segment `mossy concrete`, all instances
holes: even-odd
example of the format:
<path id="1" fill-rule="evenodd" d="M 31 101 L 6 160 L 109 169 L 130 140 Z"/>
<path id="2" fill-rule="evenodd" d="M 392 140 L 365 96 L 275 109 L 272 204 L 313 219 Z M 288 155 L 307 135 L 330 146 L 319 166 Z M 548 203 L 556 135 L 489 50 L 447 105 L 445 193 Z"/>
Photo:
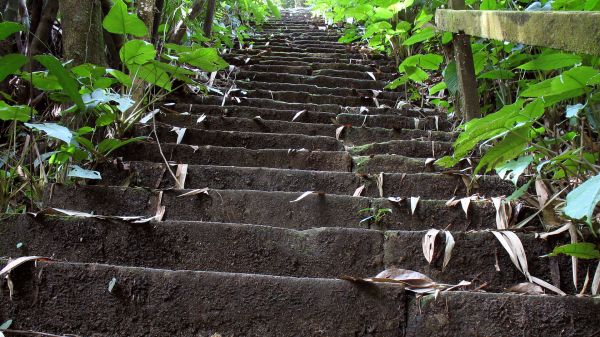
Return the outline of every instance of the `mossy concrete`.
<path id="1" fill-rule="evenodd" d="M 463 32 L 469 35 L 536 46 L 549 47 L 572 52 L 596 55 L 600 55 L 600 12 L 567 11 L 561 12 L 552 11 L 546 12 L 493 11 L 461 10 L 436 10 L 436 24 L 439 29 L 456 33 Z"/>

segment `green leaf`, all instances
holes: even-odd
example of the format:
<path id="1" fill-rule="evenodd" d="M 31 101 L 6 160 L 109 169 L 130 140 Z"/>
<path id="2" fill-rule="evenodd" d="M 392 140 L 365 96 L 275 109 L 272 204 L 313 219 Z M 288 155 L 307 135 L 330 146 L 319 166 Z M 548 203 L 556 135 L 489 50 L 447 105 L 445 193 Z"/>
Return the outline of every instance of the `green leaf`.
<path id="1" fill-rule="evenodd" d="M 65 68 L 57 58 L 51 55 L 38 55 L 33 58 L 43 65 L 48 69 L 50 74 L 56 76 L 61 86 L 64 91 L 71 99 L 81 110 L 85 110 L 85 106 L 83 102 L 82 98 L 79 92 L 80 87 L 79 84 Z"/>
<path id="2" fill-rule="evenodd" d="M 171 84 L 171 77 L 163 70 L 155 65 L 151 63 L 149 64 L 140 65 L 134 64 L 129 66 L 130 71 L 134 77 L 146 82 L 160 87 L 169 91 L 172 89 Z"/>
<path id="3" fill-rule="evenodd" d="M 517 68 L 524 70 L 552 70 L 559 69 L 575 65 L 576 64 L 581 63 L 582 60 L 580 56 L 571 54 L 563 53 L 557 53 L 553 54 L 543 54 L 538 56 L 537 58 L 518 67 Z"/>
<path id="4" fill-rule="evenodd" d="M 555 247 L 553 251 L 546 256 L 556 256 L 560 254 L 563 254 L 578 258 L 585 259 L 600 259 L 600 252 L 595 244 L 587 242 L 583 242 L 579 243 L 573 243 Z"/>
<path id="5" fill-rule="evenodd" d="M 566 110 L 566 117 L 568 118 L 575 117 L 578 115 L 579 111 L 583 109 L 586 106 L 578 102 L 578 104 L 572 105 L 567 105 Z"/>
<path id="6" fill-rule="evenodd" d="M 9 75 L 18 73 L 20 69 L 23 65 L 27 63 L 27 59 L 24 55 L 20 54 L 8 54 L 0 58 L 0 83 Z"/>
<path id="7" fill-rule="evenodd" d="M 97 171 L 95 171 L 84 169 L 77 165 L 72 165 L 71 167 L 71 171 L 68 172 L 67 176 L 71 177 L 87 179 L 100 180 L 102 179 L 101 174 Z"/>
<path id="8" fill-rule="evenodd" d="M 534 157 L 532 156 L 522 156 L 516 160 L 512 160 L 505 163 L 501 165 L 496 166 L 496 170 L 498 175 L 501 179 L 506 179 L 512 181 L 517 186 L 519 176 L 525 171 L 533 161 Z"/>
<path id="9" fill-rule="evenodd" d="M 133 86 L 133 82 L 129 75 L 126 74 L 118 70 L 114 69 L 108 69 L 107 72 L 108 73 L 117 79 L 119 82 L 127 87 L 129 87 Z"/>
<path id="10" fill-rule="evenodd" d="M 271 0 L 267 0 L 267 4 L 271 12 L 276 19 L 281 19 L 281 14 L 279 9 Z"/>
<path id="11" fill-rule="evenodd" d="M 571 218 L 580 220 L 585 218 L 585 220 L 590 226 L 592 222 L 594 209 L 600 200 L 600 174 L 589 179 L 568 194 L 566 198 L 566 204 L 563 210 L 565 215 Z"/>
<path id="12" fill-rule="evenodd" d="M 403 85 L 409 81 L 409 80 L 408 76 L 404 75 L 396 79 L 392 82 L 386 85 L 384 89 L 388 89 L 393 90 L 402 85 Z"/>
<path id="13" fill-rule="evenodd" d="M 208 72 L 212 72 L 220 70 L 225 68 L 229 66 L 227 62 L 220 57 L 216 49 L 212 48 L 196 48 L 190 52 L 184 52 L 179 54 L 180 62 L 189 64 L 202 70 Z"/>
<path id="14" fill-rule="evenodd" d="M 13 320 L 10 320 L 10 319 L 6 321 L 1 325 L 0 326 L 0 330 L 5 330 L 9 328 L 13 322 Z"/>
<path id="15" fill-rule="evenodd" d="M 444 78 L 444 82 L 447 84 L 448 90 L 450 93 L 454 94 L 458 92 L 459 88 L 457 72 L 456 65 L 455 61 L 450 61 L 447 65 L 442 74 Z"/>
<path id="16" fill-rule="evenodd" d="M 135 142 L 140 141 L 144 139 L 144 137 L 136 137 L 125 140 L 121 140 L 109 138 L 104 140 L 98 144 L 97 149 L 98 152 L 104 155 L 108 155 L 112 152 L 128 144 Z"/>
<path id="17" fill-rule="evenodd" d="M 432 27 L 426 27 L 418 33 L 415 34 L 403 42 L 403 45 L 409 46 L 429 39 L 434 36 L 435 36 L 436 33 L 434 28 Z"/>
<path id="18" fill-rule="evenodd" d="M 73 143 L 73 135 L 71 131 L 67 128 L 63 126 L 59 125 L 55 123 L 47 123 L 35 124 L 25 123 L 25 126 L 32 129 L 43 132 L 50 137 L 58 139 L 70 145 Z"/>
<path id="19" fill-rule="evenodd" d="M 121 59 L 126 65 L 132 64 L 136 64 L 141 65 L 147 63 L 155 58 L 157 53 L 153 45 L 145 41 L 141 40 L 131 40 L 123 45 L 119 53 Z"/>
<path id="20" fill-rule="evenodd" d="M 433 86 L 434 87 L 429 88 L 429 95 L 433 95 L 441 91 L 442 90 L 447 88 L 447 84 L 444 82 L 440 82 Z"/>
<path id="21" fill-rule="evenodd" d="M 108 32 L 116 34 L 129 34 L 138 37 L 143 37 L 148 35 L 148 29 L 144 23 L 137 15 L 128 13 L 127 5 L 121 0 L 116 0 L 113 6 L 103 21 L 103 26 Z"/>
<path id="22" fill-rule="evenodd" d="M 527 125 L 508 132 L 502 140 L 489 149 L 481 159 L 474 171 L 475 174 L 485 167 L 487 172 L 496 167 L 499 163 L 503 163 L 521 155 L 527 146 L 529 140 L 529 125 Z"/>
<path id="23" fill-rule="evenodd" d="M 30 120 L 31 113 L 32 113 L 32 108 L 28 106 L 22 105 L 11 106 L 0 100 L 0 120 L 7 121 L 17 121 L 26 122 Z M 33 113 L 35 113 L 35 110 L 33 110 Z"/>
<path id="24" fill-rule="evenodd" d="M 24 26 L 20 24 L 15 22 L 6 21 L 4 22 L 0 22 L 0 41 L 4 40 L 10 36 L 18 32 L 26 30 Z"/>

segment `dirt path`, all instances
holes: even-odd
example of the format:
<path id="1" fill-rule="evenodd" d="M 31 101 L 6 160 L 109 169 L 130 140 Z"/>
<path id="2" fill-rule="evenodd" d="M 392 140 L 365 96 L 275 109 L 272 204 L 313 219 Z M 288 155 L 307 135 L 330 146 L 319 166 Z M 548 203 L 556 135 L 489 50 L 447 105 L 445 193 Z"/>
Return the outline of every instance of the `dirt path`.
<path id="1" fill-rule="evenodd" d="M 393 78 L 394 64 L 382 57 L 364 57 L 359 47 L 338 44 L 339 31 L 321 30 L 306 11 L 285 12 L 283 21 L 267 25 L 250 50 L 234 50 L 226 59 L 237 68 L 233 72 L 238 90 L 230 92 L 223 106 L 222 96 L 185 96 L 158 116 L 156 127 L 163 153 L 184 183 L 184 189 L 177 189 L 155 142 L 133 144 L 119 153 L 124 162 L 104 169 L 102 186 L 55 186 L 46 192 L 45 203 L 50 207 L 114 216 L 161 216 L 161 221 L 135 223 L 113 219 L 19 216 L 0 224 L 0 256 L 38 255 L 55 257 L 56 261 L 18 269 L 10 277 L 15 290 L 10 301 L 8 287 L 3 286 L 0 320 L 14 319 L 13 328 L 87 336 L 579 336 L 592 335 L 600 320 L 600 305 L 588 299 L 503 294 L 507 287 L 526 280 L 488 229 L 496 228 L 496 212 L 489 198 L 512 193 L 512 185 L 495 177 L 484 177 L 468 189 L 461 176 L 438 170 L 430 161 L 449 153 L 455 135 L 442 112 L 397 105 L 401 92 L 382 91 L 387 81 Z M 415 295 L 393 286 L 361 286 L 337 279 L 341 275 L 370 277 L 391 266 L 419 271 L 442 283 L 473 281 L 473 288 L 482 286 L 486 293 L 452 292 L 415 301 Z M 519 235 L 526 248 L 531 274 L 571 291 L 569 259 L 539 259 L 551 246 L 530 235 Z M 424 258 L 421 240 L 429 228 L 449 229 L 456 242 L 449 264 L 443 269 L 444 237 L 440 235 L 431 265 Z M 447 199 L 478 195 L 465 212 L 460 205 L 446 206 Z M 152 125 L 140 125 L 135 132 L 145 136 L 152 132 Z M 308 190 L 314 192 L 293 203 Z"/>

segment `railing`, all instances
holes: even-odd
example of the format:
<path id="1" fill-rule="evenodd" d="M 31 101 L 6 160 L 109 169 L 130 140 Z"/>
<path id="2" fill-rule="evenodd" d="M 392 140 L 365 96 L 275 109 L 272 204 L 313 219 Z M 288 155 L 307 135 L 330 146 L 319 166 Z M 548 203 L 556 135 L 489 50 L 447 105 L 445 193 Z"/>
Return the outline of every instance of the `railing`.
<path id="1" fill-rule="evenodd" d="M 454 33 L 454 52 L 460 89 L 463 114 L 467 120 L 480 116 L 478 93 L 470 41 L 470 36 L 474 36 L 536 46 L 547 47 L 579 53 L 594 55 L 600 55 L 600 12 L 562 11 L 497 11 L 465 10 L 465 0 L 450 0 L 449 5 L 450 9 L 437 9 L 435 19 L 438 29 Z"/>

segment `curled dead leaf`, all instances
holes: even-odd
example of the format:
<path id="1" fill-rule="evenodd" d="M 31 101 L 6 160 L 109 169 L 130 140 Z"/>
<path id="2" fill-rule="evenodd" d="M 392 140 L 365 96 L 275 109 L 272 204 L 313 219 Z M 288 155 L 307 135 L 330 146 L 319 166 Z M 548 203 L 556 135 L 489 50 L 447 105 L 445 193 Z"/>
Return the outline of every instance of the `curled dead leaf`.
<path id="1" fill-rule="evenodd" d="M 10 260 L 5 267 L 1 270 L 0 271 L 0 277 L 1 277 L 8 274 L 13 270 L 19 266 L 27 262 L 34 261 L 52 261 L 52 259 L 46 257 L 38 256 L 25 256 Z"/>
<path id="2" fill-rule="evenodd" d="M 440 231 L 441 230 L 433 229 L 429 229 L 424 236 L 422 240 L 422 248 L 425 258 L 430 265 L 432 261 L 434 256 L 435 250 L 435 243 L 437 236 Z"/>
<path id="3" fill-rule="evenodd" d="M 536 284 L 529 282 L 524 282 L 512 286 L 505 290 L 508 292 L 520 294 L 531 295 L 540 295 L 544 294 L 542 287 Z"/>
<path id="4" fill-rule="evenodd" d="M 420 197 L 410 197 L 411 211 L 411 213 L 413 216 L 418 205 L 418 203 L 420 199 Z"/>
<path id="5" fill-rule="evenodd" d="M 345 126 L 341 126 L 337 128 L 336 129 L 336 139 L 339 140 L 342 132 L 344 130 Z"/>
<path id="6" fill-rule="evenodd" d="M 302 110 L 298 112 L 294 115 L 294 116 L 291 121 L 293 122 L 294 121 L 300 117 L 305 113 L 308 111 L 306 110 Z"/>
<path id="7" fill-rule="evenodd" d="M 354 193 L 353 194 L 354 197 L 358 197 L 361 196 L 361 195 L 365 188 L 365 185 L 364 184 L 362 185 L 356 189 Z"/>
<path id="8" fill-rule="evenodd" d="M 192 190 L 177 196 L 178 198 L 181 197 L 196 196 L 194 195 L 204 194 L 209 195 L 209 189 L 208 187 L 204 187 L 206 188 L 196 189 Z"/>
<path id="9" fill-rule="evenodd" d="M 305 198 L 309 195 L 315 193 L 314 191 L 307 191 L 300 195 L 297 199 L 290 201 L 290 203 L 298 202 L 299 201 Z"/>

